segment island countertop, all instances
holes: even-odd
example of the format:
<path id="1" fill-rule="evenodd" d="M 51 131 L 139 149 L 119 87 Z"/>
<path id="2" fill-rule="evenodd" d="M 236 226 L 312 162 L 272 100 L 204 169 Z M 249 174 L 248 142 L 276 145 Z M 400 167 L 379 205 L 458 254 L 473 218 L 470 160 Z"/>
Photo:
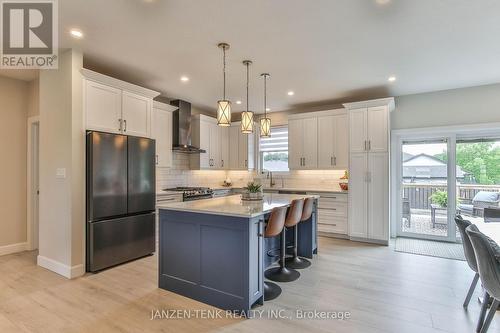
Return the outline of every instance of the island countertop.
<path id="1" fill-rule="evenodd" d="M 161 210 L 181 211 L 207 214 L 240 217 L 251 218 L 259 216 L 270 212 L 273 208 L 290 206 L 291 202 L 296 199 L 309 198 L 319 198 L 319 195 L 309 195 L 266 193 L 261 201 L 245 201 L 241 199 L 241 195 L 234 195 L 223 197 L 191 201 L 172 203 L 159 204 L 158 207 Z"/>

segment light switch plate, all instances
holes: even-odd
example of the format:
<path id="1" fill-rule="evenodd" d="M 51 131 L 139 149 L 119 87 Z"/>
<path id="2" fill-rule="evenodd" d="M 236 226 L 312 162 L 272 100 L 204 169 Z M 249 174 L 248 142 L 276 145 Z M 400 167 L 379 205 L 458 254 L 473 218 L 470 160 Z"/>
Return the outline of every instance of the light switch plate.
<path id="1" fill-rule="evenodd" d="M 56 178 L 61 179 L 65 179 L 66 177 L 66 168 L 57 168 L 56 171 Z"/>

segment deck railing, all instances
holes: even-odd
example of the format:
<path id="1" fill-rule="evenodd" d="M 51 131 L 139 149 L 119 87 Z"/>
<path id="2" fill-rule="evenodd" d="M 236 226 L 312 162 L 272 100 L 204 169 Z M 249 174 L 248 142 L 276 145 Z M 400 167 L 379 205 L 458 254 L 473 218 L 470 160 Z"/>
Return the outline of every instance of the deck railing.
<path id="1" fill-rule="evenodd" d="M 409 201 L 410 209 L 430 209 L 430 203 L 429 197 L 437 191 L 446 191 L 447 187 L 446 184 L 425 184 L 403 183 L 403 198 Z M 461 203 L 471 203 L 475 195 L 480 191 L 485 191 L 500 192 L 500 185 L 490 185 L 468 184 L 457 185 L 457 196 Z"/>

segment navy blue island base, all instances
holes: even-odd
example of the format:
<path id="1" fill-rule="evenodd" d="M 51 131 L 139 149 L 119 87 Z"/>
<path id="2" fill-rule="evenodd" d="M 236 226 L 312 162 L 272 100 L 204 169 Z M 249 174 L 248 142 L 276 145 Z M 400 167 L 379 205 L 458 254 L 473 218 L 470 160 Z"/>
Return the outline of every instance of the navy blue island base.
<path id="1" fill-rule="evenodd" d="M 277 259 L 267 255 L 268 250 L 279 250 L 279 238 L 263 239 L 266 217 L 269 213 L 272 205 L 263 210 L 254 209 L 246 215 L 224 212 L 220 214 L 215 213 L 217 204 L 228 204 L 223 198 L 201 200 L 196 203 L 208 209 L 189 209 L 189 203 L 182 203 L 160 206 L 159 223 L 159 287 L 225 310 L 248 312 L 254 304 L 263 304 L 263 281 L 265 268 Z M 310 258 L 317 252 L 317 230 L 316 226 L 317 204 L 315 203 L 313 213 L 310 219 L 299 224 L 299 233 L 298 250 L 299 256 Z M 283 195 L 273 194 L 271 200 L 278 199 L 285 202 L 284 197 L 301 197 L 296 195 Z M 287 243 L 291 244 L 293 240 L 293 229 L 287 232 Z M 229 201 L 234 204 L 237 199 L 233 198 Z"/>

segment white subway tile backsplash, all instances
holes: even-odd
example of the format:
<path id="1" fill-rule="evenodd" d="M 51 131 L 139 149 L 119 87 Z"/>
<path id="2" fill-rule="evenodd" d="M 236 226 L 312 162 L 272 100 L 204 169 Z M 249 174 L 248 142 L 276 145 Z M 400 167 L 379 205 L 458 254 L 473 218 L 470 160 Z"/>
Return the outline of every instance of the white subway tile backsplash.
<path id="1" fill-rule="evenodd" d="M 195 186 L 220 187 L 226 178 L 230 178 L 234 187 L 242 187 L 252 180 L 260 181 L 262 184 L 267 185 L 269 181 L 265 174 L 249 171 L 200 170 L 190 170 L 189 165 L 189 155 L 173 152 L 173 167 L 168 169 L 157 169 L 157 189 L 170 188 L 180 186 Z M 338 190 L 340 178 L 344 175 L 344 170 L 298 170 L 283 174 L 274 173 L 273 177 L 277 187 L 315 189 L 329 189 Z"/>

